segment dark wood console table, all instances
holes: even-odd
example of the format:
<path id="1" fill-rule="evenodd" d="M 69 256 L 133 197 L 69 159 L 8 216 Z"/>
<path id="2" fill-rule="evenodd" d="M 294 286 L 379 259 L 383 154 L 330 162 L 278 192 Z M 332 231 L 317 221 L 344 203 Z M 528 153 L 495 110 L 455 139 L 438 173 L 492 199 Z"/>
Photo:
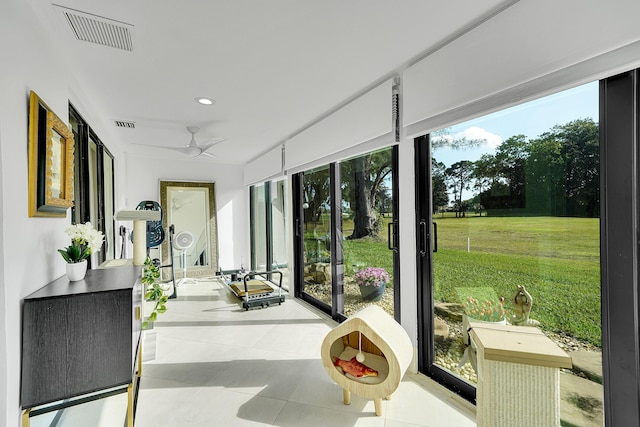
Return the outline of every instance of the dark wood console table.
<path id="1" fill-rule="evenodd" d="M 123 266 L 88 271 L 84 280 L 70 283 L 66 274 L 23 299 L 22 315 L 22 356 L 21 407 L 26 410 L 23 415 L 23 426 L 29 426 L 30 417 L 84 402 L 81 396 L 119 387 L 129 394 L 127 420 L 128 426 L 133 426 L 134 389 L 141 370 L 140 342 L 141 330 L 141 318 L 140 314 L 142 298 L 141 267 Z M 35 407 L 58 401 L 65 403 L 47 407 L 39 412 Z M 91 400 L 103 397 L 98 393 L 92 395 Z"/>

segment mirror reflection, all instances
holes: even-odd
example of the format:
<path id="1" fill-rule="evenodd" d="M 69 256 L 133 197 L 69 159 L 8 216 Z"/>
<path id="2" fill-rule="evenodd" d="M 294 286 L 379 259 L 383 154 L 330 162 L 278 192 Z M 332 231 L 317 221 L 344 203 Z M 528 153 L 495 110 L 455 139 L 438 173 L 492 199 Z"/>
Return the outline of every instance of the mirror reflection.
<path id="1" fill-rule="evenodd" d="M 214 183 L 192 182 L 161 181 L 161 205 L 164 212 L 163 225 L 165 229 L 172 225 L 174 226 L 173 247 L 173 264 L 177 278 L 194 277 L 213 275 L 217 269 L 217 242 L 214 187 Z M 163 245 L 163 257 L 164 263 L 169 263 L 169 243 L 168 238 Z"/>

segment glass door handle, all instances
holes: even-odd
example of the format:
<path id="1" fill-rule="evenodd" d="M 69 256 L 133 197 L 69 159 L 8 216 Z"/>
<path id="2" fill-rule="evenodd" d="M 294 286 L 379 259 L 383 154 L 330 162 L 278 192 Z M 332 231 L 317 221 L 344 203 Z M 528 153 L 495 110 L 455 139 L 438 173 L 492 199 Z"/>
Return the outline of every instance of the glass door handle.
<path id="1" fill-rule="evenodd" d="M 432 222 L 433 226 L 434 246 L 433 251 L 434 253 L 437 252 L 438 248 L 438 239 L 437 228 L 437 224 L 436 222 Z"/>
<path id="2" fill-rule="evenodd" d="M 421 256 L 425 256 L 427 252 L 426 249 L 428 237 L 427 230 L 427 225 L 425 220 L 420 220 L 419 225 L 419 230 L 421 238 L 420 239 L 420 243 L 419 252 Z"/>
<path id="3" fill-rule="evenodd" d="M 397 231 L 398 224 L 398 220 L 394 220 L 388 223 L 388 249 L 398 253 L 398 229 Z"/>

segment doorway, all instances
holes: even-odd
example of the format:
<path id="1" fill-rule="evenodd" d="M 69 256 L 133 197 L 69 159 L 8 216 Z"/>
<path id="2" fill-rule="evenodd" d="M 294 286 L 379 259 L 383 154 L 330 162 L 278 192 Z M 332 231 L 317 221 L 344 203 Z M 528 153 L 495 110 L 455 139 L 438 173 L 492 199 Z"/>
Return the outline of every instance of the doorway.
<path id="1" fill-rule="evenodd" d="M 397 146 L 395 146 L 302 172 L 293 176 L 293 194 L 296 259 L 296 295 L 328 313 L 337 320 L 342 320 L 370 304 L 377 304 L 399 321 L 399 274 L 396 267 L 399 261 L 397 209 Z"/>

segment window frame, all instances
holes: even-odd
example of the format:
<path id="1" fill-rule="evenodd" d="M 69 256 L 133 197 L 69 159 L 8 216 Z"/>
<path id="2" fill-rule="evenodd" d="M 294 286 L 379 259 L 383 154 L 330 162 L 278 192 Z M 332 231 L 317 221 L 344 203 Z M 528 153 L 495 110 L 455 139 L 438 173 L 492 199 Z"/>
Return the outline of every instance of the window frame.
<path id="1" fill-rule="evenodd" d="M 600 80 L 599 119 L 600 143 L 600 243 L 602 346 L 602 361 L 604 394 L 603 407 L 605 425 L 640 426 L 640 338 L 638 320 L 640 316 L 640 251 L 637 232 L 640 228 L 640 68 Z M 420 194 L 431 194 L 431 178 L 429 134 L 414 138 L 415 165 L 416 237 L 416 256 L 418 320 L 418 341 L 433 342 L 433 315 L 432 292 L 429 286 L 423 286 L 432 275 L 431 251 L 427 249 L 432 243 L 430 202 Z M 450 379 L 439 373 L 443 370 L 435 365 L 433 345 L 418 344 L 418 370 L 471 402 L 475 402 L 476 389 L 462 380 Z"/>
<path id="2" fill-rule="evenodd" d="M 107 221 L 111 221 L 114 232 L 113 241 L 107 241 L 106 236 L 101 250 L 89 258 L 89 267 L 93 268 L 100 264 L 107 259 L 115 259 L 115 220 L 113 212 L 109 213 L 105 211 L 105 185 L 111 185 L 111 206 L 115 206 L 115 158 L 93 130 L 71 103 L 69 103 L 69 116 L 78 123 L 75 157 L 74 190 L 74 206 L 72 210 L 72 224 L 85 223 L 90 221 L 93 213 L 97 219 L 91 223 L 98 230 L 105 233 Z M 96 174 L 96 206 L 97 212 L 92 212 L 92 205 L 90 183 L 91 163 L 90 154 L 90 145 L 92 141 L 96 146 L 96 162 L 94 166 Z M 104 156 L 110 157 L 112 169 L 110 182 L 106 182 L 104 170 Z M 92 266 L 92 260 L 98 265 Z"/>
<path id="3" fill-rule="evenodd" d="M 341 206 L 341 180 L 340 161 L 313 168 L 329 167 L 331 218 L 330 244 L 332 301 L 331 305 L 310 296 L 303 291 L 304 275 L 304 211 L 303 207 L 304 199 L 303 189 L 304 177 L 304 171 L 298 172 L 292 176 L 292 198 L 294 254 L 294 266 L 292 270 L 294 283 L 294 296 L 310 304 L 329 315 L 335 320 L 341 322 L 348 318 L 344 314 L 344 296 L 342 282 L 344 275 L 342 236 L 342 231 L 340 227 L 342 211 Z M 391 150 L 391 174 L 393 182 L 392 194 L 393 200 L 392 206 L 393 214 L 393 246 L 394 310 L 394 319 L 400 323 L 401 319 L 401 298 L 399 226 L 399 183 L 398 179 L 399 157 L 399 148 L 397 143 L 388 147 L 382 147 Z"/>

